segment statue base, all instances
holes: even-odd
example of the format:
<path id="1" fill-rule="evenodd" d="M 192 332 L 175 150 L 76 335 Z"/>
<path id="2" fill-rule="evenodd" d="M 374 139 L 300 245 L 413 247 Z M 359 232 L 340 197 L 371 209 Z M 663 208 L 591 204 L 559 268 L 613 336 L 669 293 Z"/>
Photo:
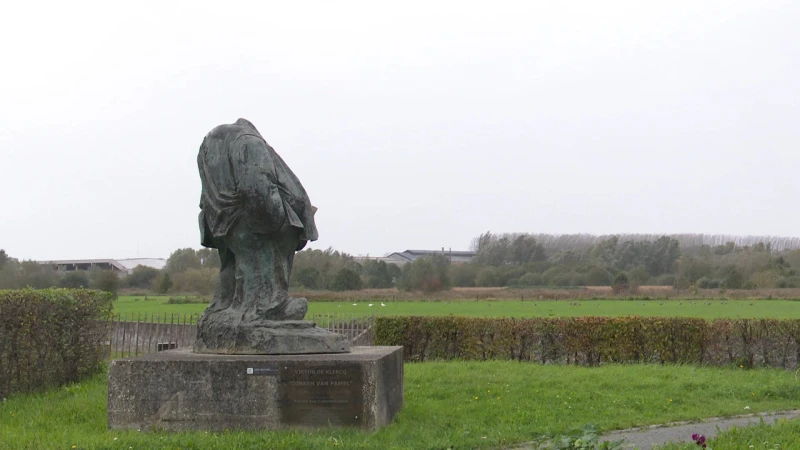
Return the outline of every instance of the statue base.
<path id="1" fill-rule="evenodd" d="M 197 338 L 194 345 L 194 352 L 204 354 L 223 354 L 234 355 L 238 354 L 261 355 L 319 354 L 332 353 L 346 353 L 350 351 L 348 337 L 317 327 L 314 322 L 301 320 L 273 321 L 268 320 L 245 322 L 231 325 L 231 322 L 208 320 L 204 317 L 198 325 Z"/>
<path id="2" fill-rule="evenodd" d="M 113 429 L 188 431 L 260 430 L 265 429 L 351 427 L 367 430 L 375 430 L 390 423 L 403 406 L 403 347 L 353 347 L 352 353 L 311 355 L 214 355 L 193 353 L 190 348 L 165 351 L 138 357 L 113 360 L 110 365 L 108 379 L 108 428 Z"/>

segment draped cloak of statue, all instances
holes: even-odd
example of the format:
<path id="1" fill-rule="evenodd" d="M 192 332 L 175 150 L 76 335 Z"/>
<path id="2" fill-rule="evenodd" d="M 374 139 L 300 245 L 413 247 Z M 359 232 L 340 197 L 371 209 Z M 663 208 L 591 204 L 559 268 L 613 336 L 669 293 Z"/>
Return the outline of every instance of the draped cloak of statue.
<path id="1" fill-rule="evenodd" d="M 295 252 L 301 250 L 307 243 L 318 238 L 314 217 L 315 210 L 305 190 L 298 179 L 286 164 L 249 121 L 240 118 L 235 123 L 216 127 L 204 138 L 198 156 L 198 164 L 202 187 L 199 221 L 202 246 L 219 249 L 221 268 L 213 301 L 204 314 L 199 325 L 210 322 L 224 322 L 233 324 L 250 322 L 303 319 L 307 309 L 306 299 L 291 298 L 288 293 L 288 283 Z"/>

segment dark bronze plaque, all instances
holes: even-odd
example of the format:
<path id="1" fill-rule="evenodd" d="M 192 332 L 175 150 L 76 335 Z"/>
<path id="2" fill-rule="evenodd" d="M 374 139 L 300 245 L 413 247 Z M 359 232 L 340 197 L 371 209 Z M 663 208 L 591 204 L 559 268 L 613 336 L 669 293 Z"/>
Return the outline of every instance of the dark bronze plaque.
<path id="1" fill-rule="evenodd" d="M 350 425 L 357 426 L 362 423 L 363 400 L 362 385 L 362 370 L 360 365 L 337 362 L 336 364 L 292 364 L 281 367 L 279 383 L 282 423 L 289 425 L 314 426 L 345 426 Z"/>

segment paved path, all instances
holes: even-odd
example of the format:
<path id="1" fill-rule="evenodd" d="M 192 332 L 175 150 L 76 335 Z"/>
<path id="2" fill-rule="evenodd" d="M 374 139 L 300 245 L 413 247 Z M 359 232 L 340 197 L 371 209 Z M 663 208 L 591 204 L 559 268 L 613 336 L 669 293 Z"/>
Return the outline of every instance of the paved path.
<path id="1" fill-rule="evenodd" d="M 717 430 L 725 430 L 735 426 L 741 427 L 760 423 L 761 419 L 770 424 L 779 419 L 793 419 L 800 416 L 800 410 L 753 414 L 728 418 L 713 418 L 705 419 L 699 422 L 677 422 L 668 424 L 614 431 L 603 435 L 601 441 L 612 441 L 625 440 L 624 448 L 629 449 L 650 450 L 653 445 L 661 445 L 671 442 L 692 442 L 691 435 L 696 433 L 705 435 L 709 439 L 717 435 Z M 534 448 L 528 443 L 514 449 L 521 450 L 529 450 Z"/>
<path id="2" fill-rule="evenodd" d="M 779 419 L 793 419 L 800 416 L 800 410 L 755 414 L 726 418 L 714 418 L 706 419 L 701 422 L 681 422 L 634 429 L 614 431 L 601 437 L 601 441 L 609 441 L 624 440 L 627 448 L 634 448 L 642 450 L 650 450 L 654 444 L 662 445 L 671 442 L 692 442 L 691 435 L 695 433 L 704 435 L 709 439 L 716 436 L 718 428 L 724 430 L 734 427 L 741 427 L 760 423 L 761 419 L 770 424 Z"/>

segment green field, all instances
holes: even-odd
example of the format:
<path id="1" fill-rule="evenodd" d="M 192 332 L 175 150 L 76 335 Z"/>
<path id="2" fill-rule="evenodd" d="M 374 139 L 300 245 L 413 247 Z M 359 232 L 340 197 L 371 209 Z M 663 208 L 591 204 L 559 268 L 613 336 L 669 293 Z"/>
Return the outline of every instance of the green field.
<path id="1" fill-rule="evenodd" d="M 309 302 L 309 315 L 319 313 L 395 315 L 457 315 L 487 317 L 621 316 L 630 315 L 647 316 L 717 318 L 800 318 L 800 302 L 787 300 L 653 300 L 645 301 L 641 300 L 531 301 L 506 300 L 488 301 L 389 302 L 364 302 Z M 168 297 L 149 297 L 145 301 L 142 296 L 121 296 L 114 304 L 114 313 L 129 314 L 169 314 L 202 313 L 207 304 L 166 304 Z"/>
<path id="2" fill-rule="evenodd" d="M 535 440 L 543 434 L 561 434 L 590 423 L 602 431 L 675 421 L 795 408 L 800 397 L 800 386 L 793 372 L 769 369 L 750 370 L 656 365 L 610 365 L 594 368 L 532 364 L 508 361 L 409 363 L 405 365 L 405 406 L 394 423 L 374 433 L 343 429 L 323 429 L 313 432 L 286 431 L 274 432 L 176 433 L 124 432 L 107 430 L 106 375 L 102 374 L 80 384 L 61 388 L 40 395 L 14 396 L 0 403 L 0 449 L 19 449 L 242 449 L 255 448 L 290 449 L 343 448 L 347 449 L 500 448 L 511 444 Z"/>

